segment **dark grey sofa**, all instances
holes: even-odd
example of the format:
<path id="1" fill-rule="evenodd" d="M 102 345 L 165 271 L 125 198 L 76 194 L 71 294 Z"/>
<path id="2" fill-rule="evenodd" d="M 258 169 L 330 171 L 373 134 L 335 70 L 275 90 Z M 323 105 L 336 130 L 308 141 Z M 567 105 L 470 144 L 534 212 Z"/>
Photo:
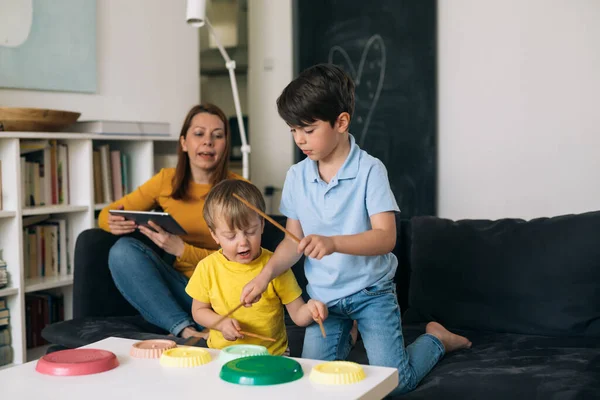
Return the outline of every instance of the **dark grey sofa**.
<path id="1" fill-rule="evenodd" d="M 600 399 L 600 212 L 525 221 L 516 219 L 452 221 L 434 217 L 415 217 L 409 221 L 398 218 L 398 242 L 394 251 L 401 263 L 396 276 L 399 302 L 403 311 L 403 328 L 406 342 L 410 343 L 423 332 L 426 322 L 434 320 L 472 339 L 473 348 L 446 355 L 415 391 L 402 397 L 408 399 Z M 74 292 L 75 319 L 48 326 L 42 334 L 52 343 L 67 347 L 76 347 L 110 336 L 118 336 L 139 339 L 162 336 L 165 332 L 143 321 L 117 292 L 106 269 L 86 270 L 86 257 L 105 257 L 114 239 L 105 232 L 85 231 L 77 240 Z M 287 322 L 292 355 L 297 356 L 301 353 L 303 330 Z M 282 239 L 282 233 L 268 225 L 262 245 L 272 249 Z M 367 364 L 368 360 L 360 341 L 351 353 L 352 360 Z M 300 262 L 293 269 L 303 287 L 306 282 Z"/>

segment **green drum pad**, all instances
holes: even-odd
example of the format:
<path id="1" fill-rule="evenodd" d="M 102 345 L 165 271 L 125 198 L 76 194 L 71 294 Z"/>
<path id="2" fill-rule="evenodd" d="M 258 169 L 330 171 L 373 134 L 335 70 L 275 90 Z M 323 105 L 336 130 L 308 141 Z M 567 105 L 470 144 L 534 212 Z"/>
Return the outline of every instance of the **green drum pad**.
<path id="1" fill-rule="evenodd" d="M 300 379 L 303 375 L 303 371 L 299 363 L 292 359 L 280 356 L 264 355 L 266 356 L 257 356 L 240 358 L 230 361 L 223 365 L 220 374 L 220 378 L 227 382 L 244 385 L 272 385 L 290 382 Z"/>

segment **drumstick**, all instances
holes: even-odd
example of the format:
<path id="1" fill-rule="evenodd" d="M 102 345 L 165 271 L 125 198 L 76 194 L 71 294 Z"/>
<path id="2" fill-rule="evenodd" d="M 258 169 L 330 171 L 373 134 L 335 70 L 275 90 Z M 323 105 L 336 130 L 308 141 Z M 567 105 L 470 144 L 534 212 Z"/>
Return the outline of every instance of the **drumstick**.
<path id="1" fill-rule="evenodd" d="M 239 200 L 243 203 L 248 207 L 266 219 L 286 234 L 291 238 L 298 243 L 300 243 L 300 239 L 282 226 L 266 214 L 259 209 L 255 207 L 237 194 L 233 193 L 234 197 Z"/>
<path id="2" fill-rule="evenodd" d="M 240 304 L 230 311 L 225 315 L 218 319 L 213 325 L 213 327 L 215 327 L 217 326 L 224 320 L 245 304 L 241 303 Z"/>
<path id="3" fill-rule="evenodd" d="M 244 335 L 247 336 L 253 337 L 267 341 L 276 342 L 276 340 L 272 338 L 256 334 L 240 330 L 239 332 Z"/>
<path id="4" fill-rule="evenodd" d="M 317 323 L 319 324 L 320 328 L 323 338 L 326 338 L 326 334 L 322 321 L 320 317 L 319 316 L 316 320 Z"/>

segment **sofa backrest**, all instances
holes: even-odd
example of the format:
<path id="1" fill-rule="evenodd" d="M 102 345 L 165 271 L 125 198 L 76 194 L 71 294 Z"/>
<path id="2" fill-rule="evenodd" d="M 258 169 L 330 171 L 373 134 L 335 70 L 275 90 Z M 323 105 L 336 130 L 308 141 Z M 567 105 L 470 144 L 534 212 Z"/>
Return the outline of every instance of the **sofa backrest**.
<path id="1" fill-rule="evenodd" d="M 554 336 L 600 336 L 600 212 L 527 220 L 518 219 L 453 221 L 434 217 L 416 217 L 411 220 L 411 239 L 409 308 L 404 317 L 405 322 L 436 320 L 453 328 L 458 328 Z"/>
<path id="2" fill-rule="evenodd" d="M 410 227 L 410 220 L 402 219 L 398 213 L 396 216 L 397 240 L 393 253 L 397 256 L 399 263 L 395 279 L 397 287 L 397 295 L 401 310 L 406 310 L 408 302 L 408 291 L 410 279 L 410 236 L 411 232 Z M 265 227 L 262 239 L 262 246 L 273 252 L 285 235 L 277 228 L 267 221 L 265 221 Z M 305 276 L 303 266 L 304 256 L 292 267 L 293 271 L 303 292 L 303 297 L 308 301 L 308 296 L 306 290 L 307 280 Z M 284 227 L 286 223 L 286 216 L 270 216 L 276 221 Z"/>

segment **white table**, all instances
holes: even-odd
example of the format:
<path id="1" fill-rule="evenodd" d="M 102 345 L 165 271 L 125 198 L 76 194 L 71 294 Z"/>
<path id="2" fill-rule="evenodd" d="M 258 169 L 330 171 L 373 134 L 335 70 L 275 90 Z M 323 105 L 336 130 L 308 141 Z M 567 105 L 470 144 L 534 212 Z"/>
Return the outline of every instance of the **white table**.
<path id="1" fill-rule="evenodd" d="M 323 361 L 296 358 L 304 372 L 304 377 L 296 381 L 284 384 L 267 386 L 246 386 L 229 383 L 218 378 L 222 364 L 218 359 L 219 350 L 208 349 L 214 360 L 207 364 L 193 368 L 172 368 L 160 366 L 158 359 L 141 359 L 130 357 L 129 352 L 135 340 L 116 338 L 109 338 L 84 347 L 108 350 L 116 354 L 120 364 L 116 369 L 97 374 L 69 377 L 47 376 L 35 371 L 37 360 L 0 371 L 0 399 L 5 400 L 18 400 L 22 399 L 95 400 L 139 399 L 150 400 L 185 399 L 216 400 L 235 399 L 242 400 L 257 399 L 261 400 L 277 398 L 286 400 L 299 399 L 315 400 L 320 399 L 381 399 L 392 391 L 398 384 L 397 370 L 393 368 L 368 366 L 363 366 L 367 377 L 359 383 L 349 385 L 320 385 L 314 383 L 308 378 L 312 367 Z"/>

